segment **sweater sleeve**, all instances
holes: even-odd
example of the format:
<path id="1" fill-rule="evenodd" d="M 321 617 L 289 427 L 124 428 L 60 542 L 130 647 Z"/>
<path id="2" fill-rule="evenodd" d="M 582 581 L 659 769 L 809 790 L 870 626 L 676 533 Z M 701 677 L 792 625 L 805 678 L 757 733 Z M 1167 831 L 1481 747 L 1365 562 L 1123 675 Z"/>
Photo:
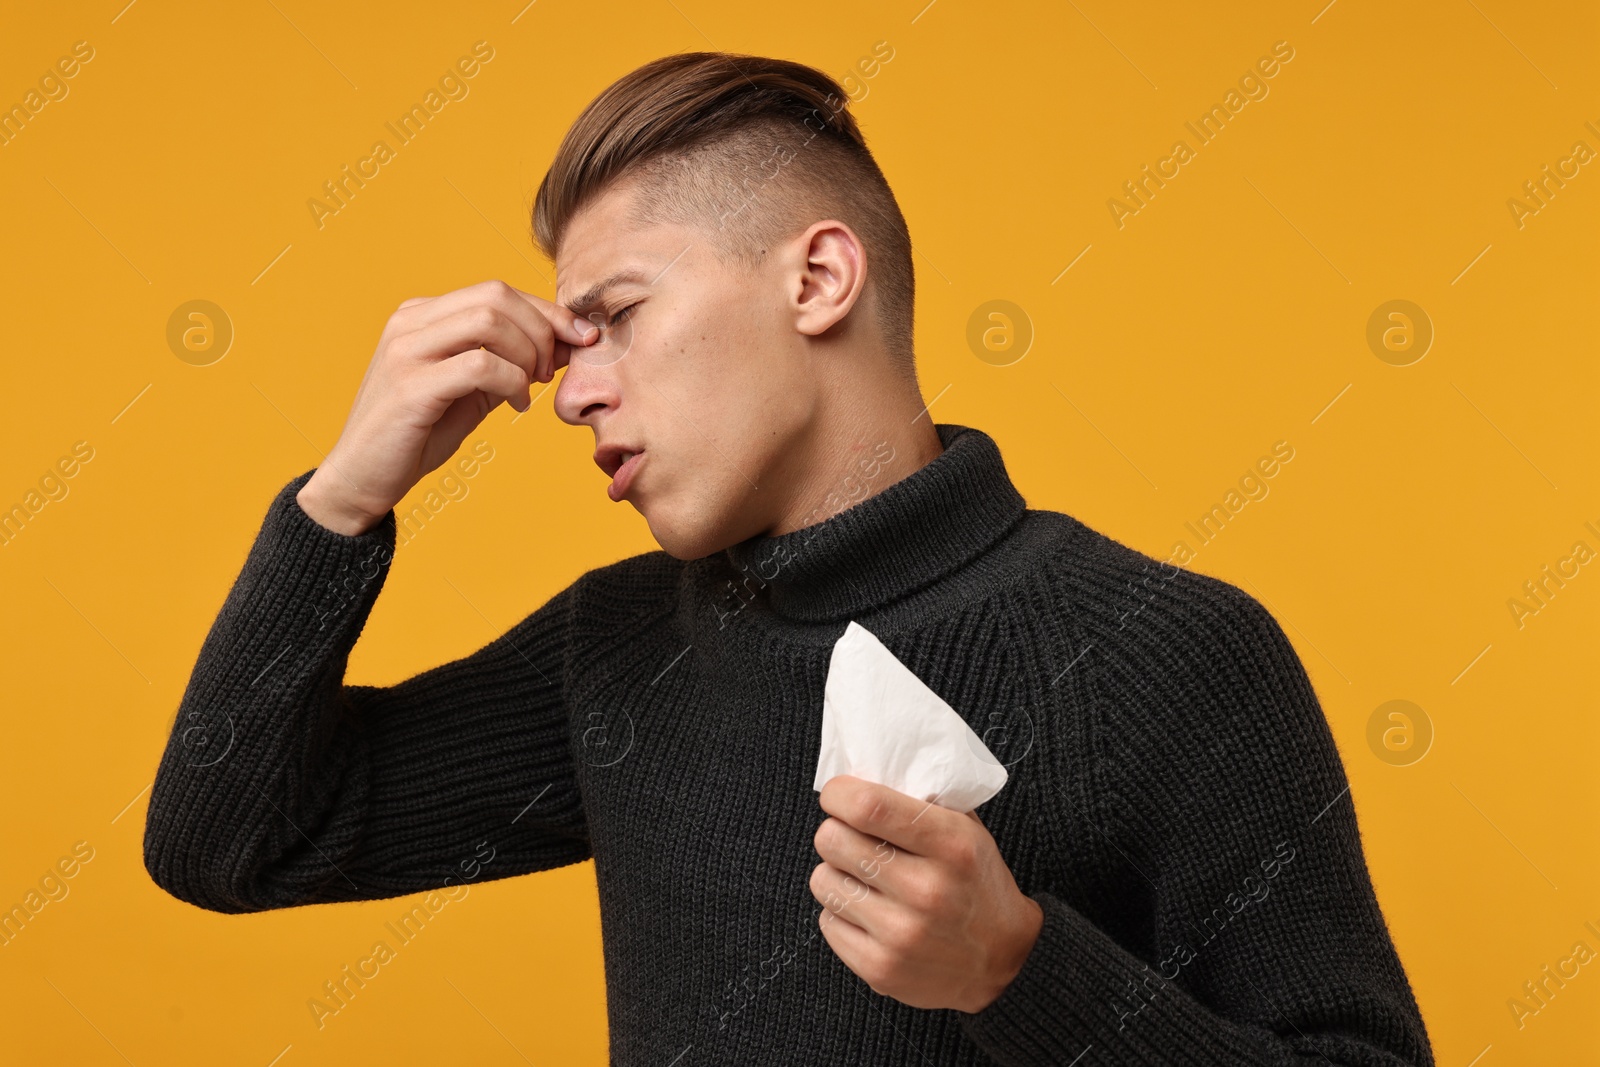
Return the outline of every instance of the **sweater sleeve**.
<path id="1" fill-rule="evenodd" d="M 506 633 L 472 654 L 386 687 L 342 684 L 348 658 L 385 580 L 397 541 L 394 511 L 366 533 L 351 537 L 325 528 L 301 510 L 296 495 L 315 470 L 297 476 L 273 499 L 256 539 L 202 646 L 164 749 L 152 787 L 144 838 L 144 864 L 155 883 L 177 898 L 211 911 L 240 913 L 328 902 L 377 899 L 560 867 L 590 858 L 590 845 L 577 784 L 563 693 L 573 586 L 569 586 Z"/>
<path id="2" fill-rule="evenodd" d="M 1323 1064 L 1432 1067 L 1433 1055 L 1424 1025 L 1371 886 L 1343 764 L 1305 670 L 1276 620 L 1246 592 L 1215 579 L 1183 571 L 1170 590 L 1118 626 L 1087 634 L 1098 706 L 1092 718 L 1094 818 L 1108 868 L 1118 872 L 1106 893 L 1136 914 L 1118 928 L 1148 931 L 1137 951 L 1115 940 L 1059 895 L 1043 890 L 1030 893 L 1045 915 L 1040 935 L 1016 978 L 990 1006 L 961 1018 L 966 1031 L 992 1059 L 1009 1067 L 1110 1064 Z"/>

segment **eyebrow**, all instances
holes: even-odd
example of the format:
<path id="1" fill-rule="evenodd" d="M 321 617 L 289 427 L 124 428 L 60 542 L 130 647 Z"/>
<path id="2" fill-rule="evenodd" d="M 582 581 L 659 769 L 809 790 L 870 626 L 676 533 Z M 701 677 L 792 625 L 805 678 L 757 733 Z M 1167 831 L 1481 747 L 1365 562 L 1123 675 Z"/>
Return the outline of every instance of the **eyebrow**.
<path id="1" fill-rule="evenodd" d="M 579 316 L 597 306 L 603 296 L 611 289 L 621 284 L 631 282 L 642 282 L 646 280 L 645 273 L 637 268 L 624 268 L 613 273 L 592 286 L 576 299 L 566 304 L 566 308 L 574 314 Z"/>

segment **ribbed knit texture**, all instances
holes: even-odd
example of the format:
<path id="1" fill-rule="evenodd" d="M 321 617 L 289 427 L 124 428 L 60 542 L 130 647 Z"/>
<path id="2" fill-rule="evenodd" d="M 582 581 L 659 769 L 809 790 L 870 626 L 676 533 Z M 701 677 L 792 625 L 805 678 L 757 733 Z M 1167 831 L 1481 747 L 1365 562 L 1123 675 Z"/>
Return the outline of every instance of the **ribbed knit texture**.
<path id="1" fill-rule="evenodd" d="M 619 1065 L 804 1065 L 1433 1064 L 1428 1037 L 1369 880 L 1351 796 L 1335 744 L 1305 671 L 1274 617 L 1235 585 L 1163 565 L 1059 512 L 1027 509 L 988 434 L 940 423 L 944 451 L 929 464 L 819 524 L 685 563 L 654 551 L 588 572 L 479 652 L 386 687 L 344 684 L 345 664 L 389 572 L 396 516 L 354 538 L 323 528 L 297 506 L 309 470 L 280 491 L 200 652 L 151 791 L 143 852 L 152 879 L 180 900 L 226 914 L 394 896 L 461 883 L 481 841 L 496 850 L 477 882 L 594 860 L 601 910 L 612 1062 Z M 1011 772 L 1006 787 L 978 809 L 1020 885 L 1044 910 L 1044 926 L 1018 977 L 978 1014 L 911 1008 L 872 991 L 826 944 L 809 884 L 822 812 L 813 785 L 830 648 L 854 618 L 972 724 Z M 528 1003 L 540 1026 L 563 1021 Z"/>

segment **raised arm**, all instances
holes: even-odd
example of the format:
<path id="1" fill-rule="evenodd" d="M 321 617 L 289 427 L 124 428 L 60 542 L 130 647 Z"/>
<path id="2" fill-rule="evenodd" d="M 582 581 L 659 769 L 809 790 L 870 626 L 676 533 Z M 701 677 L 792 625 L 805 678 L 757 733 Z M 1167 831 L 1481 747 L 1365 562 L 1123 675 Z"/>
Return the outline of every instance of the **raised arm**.
<path id="1" fill-rule="evenodd" d="M 302 511 L 294 495 L 311 475 L 303 473 L 280 492 L 200 652 L 160 762 L 151 796 L 144 840 L 145 864 L 154 881 L 176 897 L 212 911 L 245 912 L 324 902 L 381 898 L 558 867 L 590 856 L 562 693 L 570 586 L 480 651 L 386 687 L 342 685 L 347 659 L 388 573 L 395 542 L 393 514 L 359 537 L 326 530 Z"/>
<path id="2" fill-rule="evenodd" d="M 210 910 L 235 913 L 335 901 L 379 898 L 568 865 L 590 855 L 562 694 L 572 586 L 477 653 L 386 687 L 344 685 L 347 660 L 386 578 L 395 550 L 395 505 L 419 478 L 442 464 L 500 399 L 526 410 L 529 383 L 549 379 L 572 345 L 586 343 L 569 314 L 501 283 L 486 283 L 439 297 L 408 300 L 389 320 L 342 435 L 323 465 L 294 479 L 278 494 L 202 648 L 162 755 L 150 799 L 143 853 L 151 878 L 174 896 Z"/>

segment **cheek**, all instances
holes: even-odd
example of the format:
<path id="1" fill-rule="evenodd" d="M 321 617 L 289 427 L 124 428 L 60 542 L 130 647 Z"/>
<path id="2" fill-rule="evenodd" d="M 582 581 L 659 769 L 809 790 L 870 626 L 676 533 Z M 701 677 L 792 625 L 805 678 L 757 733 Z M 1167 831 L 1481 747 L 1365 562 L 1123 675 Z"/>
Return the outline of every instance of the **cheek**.
<path id="1" fill-rule="evenodd" d="M 661 416 L 680 423 L 689 418 L 695 424 L 724 422 L 730 408 L 745 406 L 754 391 L 763 388 L 759 368 L 743 338 L 726 328 L 691 322 L 675 328 L 665 327 L 658 331 L 641 329 L 635 344 L 635 375 L 652 407 L 660 409 Z M 703 446 L 705 439 L 693 435 Z"/>

